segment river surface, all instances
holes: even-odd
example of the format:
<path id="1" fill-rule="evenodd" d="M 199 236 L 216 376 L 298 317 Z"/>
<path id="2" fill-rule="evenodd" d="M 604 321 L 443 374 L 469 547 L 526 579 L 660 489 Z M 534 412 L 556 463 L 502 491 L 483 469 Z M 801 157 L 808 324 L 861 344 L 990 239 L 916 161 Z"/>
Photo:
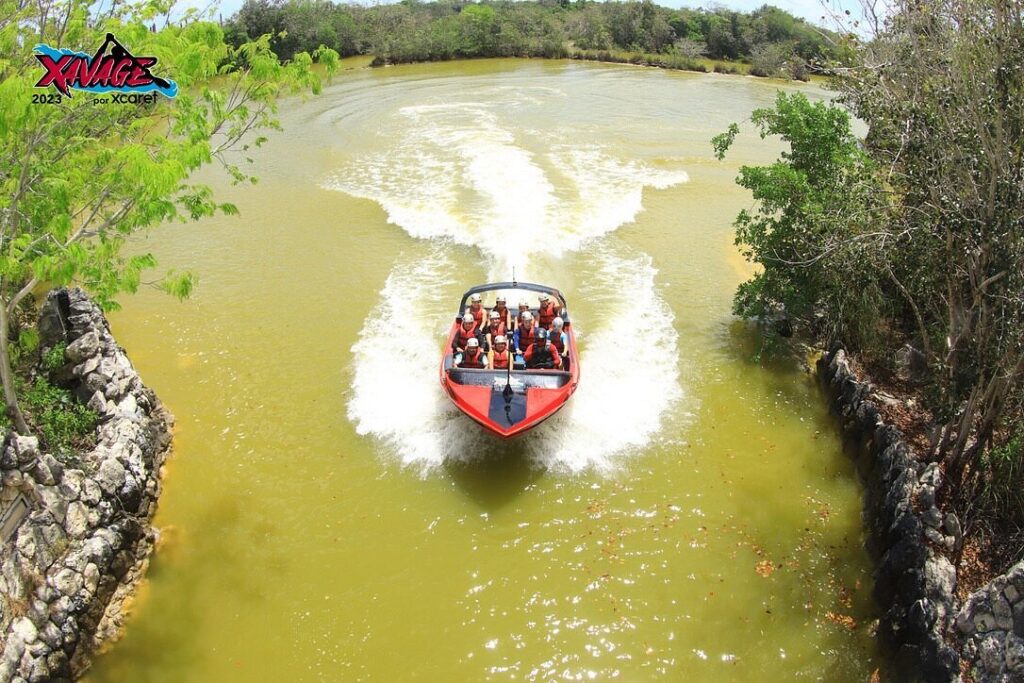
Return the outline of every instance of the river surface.
<path id="1" fill-rule="evenodd" d="M 747 78 L 559 61 L 487 60 L 343 71 L 322 96 L 282 107 L 282 129 L 254 156 L 258 185 L 233 186 L 219 172 L 200 175 L 242 214 L 161 227 L 132 245 L 155 254 L 163 267 L 196 270 L 201 284 L 186 303 L 151 290 L 124 299 L 111 325 L 142 374 L 178 418 L 157 522 L 164 534 L 122 640 L 96 661 L 91 681 L 172 681 L 789 680 L 864 681 L 882 664 L 872 638 L 871 561 L 863 546 L 860 485 L 810 376 L 792 364 L 757 362 L 758 337 L 730 314 L 732 293 L 750 271 L 732 246 L 731 221 L 752 199 L 733 182 L 740 164 L 769 162 L 783 147 L 746 130 L 725 162 L 714 160 L 709 139 L 789 87 L 825 99 L 825 90 Z M 443 335 L 463 290 L 481 281 L 510 278 L 513 267 L 519 279 L 553 284 L 567 294 L 581 349 L 582 382 L 567 408 L 519 441 L 500 445 L 450 406 L 436 380 Z"/>

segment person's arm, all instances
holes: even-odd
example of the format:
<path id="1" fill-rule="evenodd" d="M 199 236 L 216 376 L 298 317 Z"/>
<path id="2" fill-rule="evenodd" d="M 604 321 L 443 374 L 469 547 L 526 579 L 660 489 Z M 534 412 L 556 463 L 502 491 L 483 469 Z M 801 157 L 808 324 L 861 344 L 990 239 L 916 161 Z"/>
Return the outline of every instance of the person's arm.
<path id="1" fill-rule="evenodd" d="M 513 341 L 514 349 L 515 353 L 521 355 L 523 351 L 520 347 L 520 331 L 517 327 L 513 335 Z"/>
<path id="2" fill-rule="evenodd" d="M 526 350 L 523 354 L 524 361 L 528 362 L 531 360 L 535 346 L 531 344 Z"/>
<path id="3" fill-rule="evenodd" d="M 553 368 L 558 369 L 562 367 L 562 361 L 561 356 L 556 348 L 549 341 L 549 351 L 552 358 Z"/>

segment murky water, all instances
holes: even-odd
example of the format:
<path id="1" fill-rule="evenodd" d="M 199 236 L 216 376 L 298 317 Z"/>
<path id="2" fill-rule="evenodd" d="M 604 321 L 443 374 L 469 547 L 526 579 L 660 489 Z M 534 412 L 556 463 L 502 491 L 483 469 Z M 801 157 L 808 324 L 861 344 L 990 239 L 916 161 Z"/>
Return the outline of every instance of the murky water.
<path id="1" fill-rule="evenodd" d="M 178 417 L 176 439 L 157 522 L 165 534 L 124 639 L 95 664 L 94 681 L 403 680 L 865 680 L 880 663 L 871 636 L 870 563 L 861 541 L 859 484 L 810 379 L 797 368 L 755 364 L 757 339 L 729 314 L 732 291 L 746 274 L 731 244 L 731 219 L 752 201 L 733 182 L 739 164 L 774 159 L 779 144 L 746 135 L 725 163 L 713 160 L 709 138 L 773 99 L 777 84 L 751 79 L 552 61 L 491 60 L 344 72 L 320 98 L 284 107 L 283 129 L 257 156 L 258 186 L 234 187 L 212 172 L 204 175 L 243 215 L 162 227 L 140 243 L 169 267 L 197 269 L 201 286 L 185 304 L 151 291 L 126 299 L 111 323 L 141 372 Z M 582 354 L 581 386 L 565 410 L 520 441 L 501 446 L 449 406 L 436 380 L 440 345 L 459 293 L 481 280 L 509 278 L 514 267 L 518 278 L 554 284 L 569 296 Z"/>

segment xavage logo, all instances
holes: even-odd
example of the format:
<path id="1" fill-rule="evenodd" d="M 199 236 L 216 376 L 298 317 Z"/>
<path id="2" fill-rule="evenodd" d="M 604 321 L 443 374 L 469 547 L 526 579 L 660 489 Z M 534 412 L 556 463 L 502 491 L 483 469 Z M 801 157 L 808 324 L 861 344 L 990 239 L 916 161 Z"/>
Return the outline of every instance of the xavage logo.
<path id="1" fill-rule="evenodd" d="M 44 44 L 35 45 L 34 54 L 46 71 L 36 84 L 36 88 L 46 88 L 52 85 L 64 96 L 71 97 L 71 89 L 95 93 L 160 93 L 169 98 L 175 97 L 179 89 L 174 81 L 154 76 L 150 69 L 158 62 L 156 57 L 135 57 L 110 32 L 103 43 L 93 56 L 63 48 L 56 49 Z M 115 95 L 115 102 L 120 99 Z"/>

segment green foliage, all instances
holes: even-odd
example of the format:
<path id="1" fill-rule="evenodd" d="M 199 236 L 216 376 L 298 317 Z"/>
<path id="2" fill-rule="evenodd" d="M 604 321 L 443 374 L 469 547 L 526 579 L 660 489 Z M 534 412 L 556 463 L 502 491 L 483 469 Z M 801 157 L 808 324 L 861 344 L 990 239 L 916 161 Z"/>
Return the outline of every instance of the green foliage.
<path id="1" fill-rule="evenodd" d="M 0 0 L 5 14 L 20 18 L 0 26 L 0 40 L 22 44 L 0 77 L 0 131 L 18 132 L 0 137 L 0 157 L 6 180 L 0 192 L 1 228 L 10 247 L 0 250 L 0 300 L 9 305 L 27 282 L 82 283 L 107 309 L 113 306 L 117 293 L 135 291 L 142 282 L 142 273 L 157 265 L 151 254 L 124 258 L 122 248 L 128 235 L 166 220 L 193 220 L 216 212 L 235 213 L 234 206 L 215 202 L 209 187 L 188 183 L 189 176 L 202 165 L 217 161 L 237 182 L 251 179 L 229 153 L 262 143 L 251 131 L 276 127 L 275 102 L 280 95 L 319 90 L 320 80 L 307 53 L 298 53 L 290 63 L 281 65 L 265 37 L 232 48 L 217 24 L 196 21 L 151 32 L 143 22 L 157 7 L 152 2 L 92 17 L 81 3 L 53 0 L 47 4 L 53 18 L 40 26 L 33 8 L 20 11 L 12 0 Z M 87 94 L 75 93 L 57 106 L 37 106 L 30 101 L 39 68 L 29 46 L 52 40 L 64 16 L 69 24 L 63 43 L 88 51 L 101 43 L 105 31 L 113 32 L 137 54 L 154 54 L 160 59 L 157 70 L 177 80 L 180 94 L 173 100 L 160 97 L 155 105 L 113 104 L 95 105 Z M 334 51 L 318 51 L 329 72 L 337 62 Z"/>
<path id="2" fill-rule="evenodd" d="M 48 349 L 43 355 L 41 361 L 41 365 L 44 370 L 48 372 L 53 372 L 63 367 L 65 363 L 65 353 L 66 345 L 63 341 Z"/>
<path id="3" fill-rule="evenodd" d="M 637 63 L 655 62 L 668 68 L 691 68 L 702 54 L 713 59 L 749 60 L 756 49 L 771 46 L 785 61 L 803 68 L 808 61 L 834 57 L 831 45 L 837 41 L 830 32 L 812 26 L 782 10 L 768 6 L 747 14 L 720 9 L 670 9 L 646 0 L 593 3 L 558 0 L 530 0 L 512 3 L 490 0 L 479 2 L 404 2 L 371 6 L 356 4 L 335 4 L 318 0 L 247 0 L 224 30 L 231 44 L 267 34 L 272 48 L 285 61 L 297 52 L 325 44 L 343 55 L 373 54 L 376 64 L 482 57 L 532 56 L 559 57 L 585 51 L 584 59 L 593 58 L 593 51 L 661 56 L 636 58 Z M 779 75 L 789 76 L 789 70 L 780 70 Z"/>
<path id="4" fill-rule="evenodd" d="M 68 391 L 50 384 L 44 377 L 38 377 L 32 386 L 21 392 L 30 416 L 41 432 L 48 446 L 55 451 L 62 453 L 82 444 L 94 431 L 98 418 L 97 414 L 83 405 Z"/>
<path id="5" fill-rule="evenodd" d="M 235 182 L 254 181 L 233 154 L 263 143 L 260 129 L 277 129 L 276 102 L 280 96 L 320 91 L 322 71 L 313 69 L 313 54 L 295 51 L 284 64 L 271 49 L 271 37 L 257 34 L 251 42 L 234 29 L 232 35 L 241 42 L 229 45 L 219 25 L 199 19 L 198 10 L 188 10 L 179 22 L 165 22 L 162 30 L 151 29 L 156 16 L 167 14 L 170 6 L 163 0 L 99 5 L 73 0 L 41 0 L 35 3 L 0 0 L 0 145 L 0 339 L 0 349 L 8 350 L 8 322 L 19 303 L 39 284 L 84 286 L 105 309 L 115 309 L 118 294 L 135 292 L 143 282 L 143 274 L 158 265 L 151 254 L 124 256 L 121 249 L 132 234 L 166 221 L 197 219 L 217 212 L 238 213 L 233 205 L 216 202 L 208 186 L 188 182 L 198 168 L 216 161 Z M 56 104 L 41 105 L 32 100 L 40 71 L 31 47 L 42 42 L 92 52 L 108 33 L 113 33 L 136 54 L 157 56 L 156 73 L 176 80 L 179 90 L 172 100 L 159 95 L 155 104 L 118 103 L 111 98 L 97 104 L 93 93 L 73 92 Z M 16 428 L 26 430 L 14 395 L 9 354 L 3 354 L 0 364 L 8 410 L 14 412 Z M 172 274 L 151 284 L 181 297 L 189 294 L 194 278 Z M 312 46 L 328 77 L 337 69 L 338 56 L 334 49 Z M 306 40 L 337 40 L 310 27 Z M 59 415 L 47 419 L 56 437 L 63 433 Z"/>
<path id="6" fill-rule="evenodd" d="M 32 327 L 19 330 L 16 340 L 10 343 L 9 348 L 12 364 L 16 365 L 20 363 L 22 359 L 30 357 L 37 350 L 40 340 L 39 333 Z"/>
<path id="7" fill-rule="evenodd" d="M 996 517 L 1016 530 L 1019 535 L 1024 534 L 1024 432 L 1018 430 L 1014 436 L 1001 446 L 990 450 L 980 457 L 979 468 L 986 473 L 981 486 L 980 504 L 993 513 Z"/>
<path id="8" fill-rule="evenodd" d="M 746 258 L 762 267 L 752 279 L 740 285 L 734 300 L 734 311 L 745 318 L 770 319 L 782 316 L 829 340 L 838 336 L 857 341 L 870 335 L 879 305 L 877 288 L 860 251 L 859 240 L 870 228 L 860 217 L 875 188 L 871 165 L 851 131 L 849 114 L 835 105 L 809 102 L 804 95 L 778 93 L 774 108 L 756 110 L 751 117 L 762 138 L 777 134 L 789 147 L 773 165 L 754 167 L 742 166 L 737 183 L 751 191 L 757 203 L 754 211 L 741 211 L 736 220 L 736 243 Z M 716 156 L 721 160 L 740 130 L 735 124 L 712 140 Z M 857 287 L 849 287 L 852 281 L 862 283 Z"/>

